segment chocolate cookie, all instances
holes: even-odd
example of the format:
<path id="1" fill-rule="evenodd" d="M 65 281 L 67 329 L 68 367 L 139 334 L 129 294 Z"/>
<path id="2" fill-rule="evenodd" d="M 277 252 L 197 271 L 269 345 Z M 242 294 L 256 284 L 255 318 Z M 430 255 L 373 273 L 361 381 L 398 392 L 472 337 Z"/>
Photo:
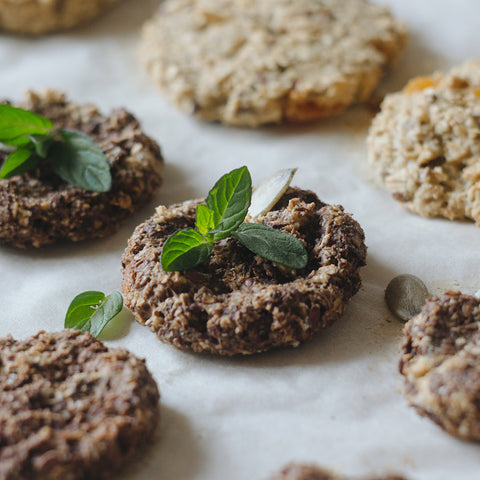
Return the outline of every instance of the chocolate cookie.
<path id="1" fill-rule="evenodd" d="M 363 231 L 356 221 L 339 206 L 330 206 L 320 201 L 314 193 L 291 187 L 268 214 L 254 220 L 296 236 L 305 244 L 309 257 L 307 267 L 301 270 L 293 270 L 255 255 L 232 238 L 217 242 L 209 259 L 194 270 L 179 272 L 164 272 L 160 263 L 162 248 L 169 236 L 178 230 L 194 226 L 196 207 L 202 201 L 191 201 L 157 209 L 156 214 L 136 229 L 123 256 L 123 290 L 126 306 L 132 310 L 138 322 L 149 327 L 164 342 L 169 343 L 180 349 L 214 353 L 223 355 L 250 354 L 267 350 L 274 347 L 297 346 L 340 318 L 347 302 L 358 291 L 361 281 L 358 269 L 365 264 L 366 250 Z"/>
<path id="2" fill-rule="evenodd" d="M 24 341 L 17 341 L 10 337 L 0 339 L 0 478 L 11 480 L 95 479 L 106 478 L 151 439 L 158 423 L 159 411 L 159 393 L 155 382 L 142 360 L 123 349 L 109 349 L 91 335 L 72 330 L 64 330 L 57 333 L 40 333 Z"/>
<path id="3" fill-rule="evenodd" d="M 388 68 L 394 65 L 405 47 L 407 34 L 403 24 L 394 20 L 386 9 L 365 0 L 165 0 L 155 18 L 145 25 L 140 55 L 142 61 L 153 80 L 175 105 L 187 112 L 208 120 L 217 120 L 227 124 L 254 127 L 266 123 L 305 122 L 337 114 L 353 103 L 366 101 Z"/>
<path id="4" fill-rule="evenodd" d="M 338 475 L 328 470 L 312 465 L 305 465 L 292 463 L 286 466 L 282 471 L 275 474 L 267 480 L 350 480 L 350 477 Z M 395 475 L 384 475 L 386 476 L 362 477 L 362 480 L 405 480 L 403 477 Z"/>
<path id="5" fill-rule="evenodd" d="M 419 414 L 428 417 L 452 435 L 468 440 L 480 441 L 480 299 L 459 293 L 448 292 L 441 296 L 429 299 L 419 314 L 413 318 L 405 325 L 403 351 L 399 367 L 400 371 L 405 377 L 405 394 L 408 401 L 415 408 Z"/>
<path id="6" fill-rule="evenodd" d="M 62 240 L 76 241 L 107 236 L 118 230 L 120 223 L 145 202 L 152 198 L 162 180 L 163 160 L 158 146 L 153 140 L 142 133 L 138 121 L 129 113 L 122 109 L 115 110 L 110 117 L 103 116 L 93 105 L 76 105 L 68 102 L 62 93 L 48 90 L 38 94 L 29 92 L 24 103 L 19 106 L 49 118 L 56 126 L 78 130 L 90 136 L 103 150 L 111 166 L 112 188 L 108 193 L 94 193 L 73 186 L 65 182 L 48 167 L 48 163 L 43 162 L 39 168 L 23 175 L 0 181 L 0 242 L 21 248 L 36 247 Z M 0 165 L 8 155 L 0 151 Z"/>
<path id="7" fill-rule="evenodd" d="M 63 0 L 60 2 L 56 0 L 0 0 L 0 28 L 13 32 L 34 35 L 44 34 L 67 29 L 86 22 L 96 17 L 102 13 L 111 5 L 119 0 Z"/>
<path id="8" fill-rule="evenodd" d="M 391 192 L 394 199 L 413 212 L 430 217 L 445 217 L 451 220 L 472 219 L 480 226 L 480 117 L 480 59 L 469 61 L 445 74 L 437 73 L 429 77 L 416 78 L 409 83 L 403 91 L 387 96 L 382 104 L 381 111 L 374 120 L 368 137 L 369 161 L 378 179 Z"/>

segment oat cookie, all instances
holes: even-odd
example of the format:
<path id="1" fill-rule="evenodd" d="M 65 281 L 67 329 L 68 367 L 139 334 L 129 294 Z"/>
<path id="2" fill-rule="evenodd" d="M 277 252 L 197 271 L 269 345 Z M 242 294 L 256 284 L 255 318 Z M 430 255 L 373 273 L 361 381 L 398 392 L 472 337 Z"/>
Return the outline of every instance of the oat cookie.
<path id="1" fill-rule="evenodd" d="M 24 341 L 17 341 L 10 337 L 0 339 L 0 478 L 6 480 L 70 480 L 112 478 L 109 474 L 130 458 L 151 439 L 158 423 L 159 411 L 159 393 L 155 382 L 142 360 L 123 349 L 110 349 L 90 335 L 73 330 L 65 330 L 55 333 L 42 332 Z"/>
<path id="2" fill-rule="evenodd" d="M 268 123 L 311 121 L 339 113 L 353 103 L 366 101 L 387 68 L 393 66 L 404 49 L 407 35 L 404 25 L 394 20 L 386 9 L 363 0 L 165 0 L 155 18 L 145 25 L 140 55 L 142 62 L 155 82 L 174 104 L 183 110 L 207 120 L 218 121 L 228 124 L 253 127 Z"/>
<path id="3" fill-rule="evenodd" d="M 141 205 L 152 198 L 162 180 L 163 160 L 158 146 L 153 140 L 142 133 L 138 121 L 129 113 L 122 109 L 115 110 L 109 117 L 103 116 L 93 105 L 76 105 L 68 102 L 60 92 L 46 91 L 38 94 L 29 92 L 25 102 L 20 106 L 49 118 L 58 126 L 79 130 L 89 135 L 103 149 L 111 166 L 112 176 L 112 190 L 106 193 L 89 192 L 64 182 L 43 163 L 41 167 L 28 173 L 5 180 L 0 180 L 0 242 L 21 248 L 36 247 L 65 239 L 75 241 L 106 236 L 118 230 L 120 223 Z M 0 165 L 8 154 L 0 151 Z"/>
<path id="4" fill-rule="evenodd" d="M 405 325 L 403 351 L 399 367 L 401 372 L 405 377 L 405 394 L 408 401 L 415 408 L 419 414 L 428 417 L 452 435 L 468 440 L 480 441 L 480 299 L 456 292 L 448 292 L 441 296 L 429 299 L 420 313 Z"/>
<path id="5" fill-rule="evenodd" d="M 399 202 L 410 210 L 424 216 L 433 217 L 441 216 L 452 220 L 471 219 L 480 224 L 480 59 L 469 61 L 445 74 L 436 73 L 429 77 L 417 78 L 410 82 L 403 91 L 387 96 L 383 102 L 381 111 L 374 120 L 368 137 L 369 161 L 378 178 Z"/>
<path id="6" fill-rule="evenodd" d="M 68 29 L 91 20 L 101 14 L 111 5 L 119 0 L 63 0 L 59 2 L 58 0 L 0 0 L 0 29 L 8 30 L 13 32 L 34 35 L 38 35 Z"/>
<path id="7" fill-rule="evenodd" d="M 350 477 L 342 476 L 314 465 L 306 465 L 293 463 L 286 466 L 282 471 L 275 474 L 267 480 L 350 480 Z M 386 476 L 362 477 L 362 480 L 405 480 L 404 478 L 396 475 L 384 475 Z"/>
<path id="8" fill-rule="evenodd" d="M 163 245 L 169 236 L 177 230 L 194 226 L 196 208 L 200 201 L 190 201 L 168 207 L 158 207 L 156 214 L 135 230 L 122 259 L 124 277 L 122 287 L 126 306 L 133 311 L 138 322 L 147 326 L 163 341 L 181 349 L 225 355 L 249 354 L 283 346 L 297 346 L 340 318 L 347 302 L 360 288 L 359 268 L 365 264 L 366 250 L 363 231 L 355 220 L 343 212 L 342 207 L 326 205 L 311 192 L 290 187 L 271 211 L 257 221 L 294 235 L 305 242 L 309 257 L 308 266 L 302 270 L 293 270 L 255 255 L 232 238 L 217 242 L 208 261 L 192 270 L 181 272 L 166 272 L 161 269 L 160 258 Z"/>

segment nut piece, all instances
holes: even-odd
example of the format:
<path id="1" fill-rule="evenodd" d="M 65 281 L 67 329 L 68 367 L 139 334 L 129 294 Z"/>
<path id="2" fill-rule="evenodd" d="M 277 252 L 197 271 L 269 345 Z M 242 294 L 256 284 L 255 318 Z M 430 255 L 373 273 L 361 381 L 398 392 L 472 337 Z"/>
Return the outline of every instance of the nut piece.
<path id="1" fill-rule="evenodd" d="M 269 212 L 282 196 L 288 188 L 298 168 L 294 168 L 292 169 L 284 169 L 277 172 L 259 185 L 253 192 L 250 206 L 248 210 L 248 215 L 252 218 L 262 216 Z"/>
<path id="2" fill-rule="evenodd" d="M 419 278 L 409 274 L 402 274 L 391 280 L 385 291 L 385 300 L 390 311 L 401 320 L 406 322 L 415 315 L 419 313 L 425 302 L 428 296 L 428 291 L 425 285 Z"/>

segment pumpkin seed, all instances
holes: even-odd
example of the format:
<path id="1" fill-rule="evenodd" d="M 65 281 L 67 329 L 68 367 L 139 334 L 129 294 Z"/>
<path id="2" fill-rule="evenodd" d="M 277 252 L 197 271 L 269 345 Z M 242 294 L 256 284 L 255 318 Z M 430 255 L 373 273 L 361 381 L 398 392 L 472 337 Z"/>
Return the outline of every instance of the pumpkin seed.
<path id="1" fill-rule="evenodd" d="M 385 300 L 388 307 L 391 312 L 400 319 L 405 322 L 420 312 L 421 309 L 425 303 L 428 296 L 428 291 L 425 285 L 419 278 L 409 274 L 402 274 L 392 279 L 385 290 Z"/>
<path id="2" fill-rule="evenodd" d="M 253 218 L 264 215 L 269 212 L 288 188 L 298 168 L 294 168 L 292 169 L 284 169 L 277 172 L 259 185 L 252 193 L 251 203 L 248 212 L 249 215 Z"/>

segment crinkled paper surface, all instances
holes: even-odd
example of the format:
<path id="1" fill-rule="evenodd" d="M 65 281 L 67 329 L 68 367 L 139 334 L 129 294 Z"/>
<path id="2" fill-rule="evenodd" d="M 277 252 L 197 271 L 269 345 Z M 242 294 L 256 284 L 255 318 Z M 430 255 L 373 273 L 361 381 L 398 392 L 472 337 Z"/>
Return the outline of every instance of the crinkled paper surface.
<path id="1" fill-rule="evenodd" d="M 229 128 L 192 119 L 171 107 L 153 87 L 139 65 L 136 54 L 141 24 L 151 15 L 156 3 L 150 0 L 126 0 L 92 25 L 66 33 L 33 40 L 0 34 L 0 96 L 18 100 L 26 89 L 56 88 L 65 91 L 73 101 L 97 103 L 104 112 L 121 105 L 132 111 L 142 122 L 145 130 L 161 144 L 167 162 L 164 185 L 153 202 L 131 217 L 115 236 L 102 240 L 23 251 L 0 247 L 0 335 L 28 336 L 40 330 L 61 329 L 65 312 L 73 296 L 85 290 L 111 291 L 120 287 L 120 258 L 133 228 L 153 213 L 155 206 L 203 196 L 222 174 L 245 163 L 257 183 L 278 169 L 298 166 L 295 185 L 314 190 L 325 202 L 342 204 L 365 228 L 369 265 L 363 269 L 363 287 L 349 305 L 343 320 L 302 347 L 243 358 L 226 359 L 183 353 L 160 343 L 149 330 L 136 324 L 127 313 L 121 331 L 103 337 L 110 346 L 124 346 L 146 359 L 162 392 L 162 421 L 156 442 L 117 477 L 123 480 L 226 480 L 259 480 L 291 460 L 314 462 L 354 476 L 394 470 L 414 480 L 472 480 L 480 475 L 480 446 L 455 440 L 408 407 L 402 395 L 402 379 L 397 370 L 402 325 L 387 312 L 382 296 L 388 280 L 405 271 L 422 277 L 432 294 L 455 288 L 471 294 L 480 288 L 480 229 L 472 224 L 420 218 L 403 210 L 382 188 L 374 184 L 366 162 L 365 138 L 372 115 L 366 108 L 355 108 L 339 117 L 308 126 L 284 126 L 252 130 Z M 480 53 L 480 3 L 475 0 L 380 0 L 408 24 L 411 34 L 409 47 L 397 70 L 380 87 L 381 92 L 398 90 L 412 76 L 452 66 Z"/>

